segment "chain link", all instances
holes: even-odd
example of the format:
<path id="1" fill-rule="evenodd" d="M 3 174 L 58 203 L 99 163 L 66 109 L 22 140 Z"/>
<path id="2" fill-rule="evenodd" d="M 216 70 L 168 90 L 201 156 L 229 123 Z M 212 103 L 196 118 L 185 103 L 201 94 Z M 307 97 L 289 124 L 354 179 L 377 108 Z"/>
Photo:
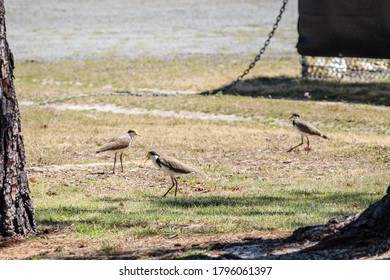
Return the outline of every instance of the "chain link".
<path id="1" fill-rule="evenodd" d="M 220 89 L 212 91 L 215 93 L 222 91 L 223 94 L 227 89 L 228 89 L 235 86 L 236 84 L 242 80 L 247 75 L 248 75 L 251 70 L 255 67 L 256 63 L 260 60 L 275 33 L 276 29 L 277 29 L 288 2 L 288 0 L 283 0 L 283 2 L 282 6 L 271 31 L 268 36 L 263 46 L 253 60 L 249 65 L 243 72 L 242 74 L 238 76 L 235 80 L 228 85 Z"/>

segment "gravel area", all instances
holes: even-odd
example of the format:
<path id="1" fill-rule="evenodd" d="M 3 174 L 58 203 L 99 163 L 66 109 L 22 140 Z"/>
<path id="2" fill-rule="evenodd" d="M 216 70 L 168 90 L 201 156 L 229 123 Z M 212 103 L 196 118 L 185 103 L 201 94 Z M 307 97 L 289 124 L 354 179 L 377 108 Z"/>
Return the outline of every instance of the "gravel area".
<path id="1" fill-rule="evenodd" d="M 176 56 L 248 54 L 257 53 L 262 46 L 270 31 L 282 4 L 282 0 L 243 0 L 239 1 L 225 0 L 134 0 L 130 1 L 116 0 L 65 0 L 14 0 L 6 2 L 7 37 L 16 60 L 29 60 L 48 61 L 68 59 L 92 59 L 108 57 L 126 57 L 133 58 L 149 56 L 162 57 Z M 295 46 L 297 41 L 298 0 L 290 0 L 278 30 L 267 52 L 268 56 L 292 56 L 297 55 Z"/>

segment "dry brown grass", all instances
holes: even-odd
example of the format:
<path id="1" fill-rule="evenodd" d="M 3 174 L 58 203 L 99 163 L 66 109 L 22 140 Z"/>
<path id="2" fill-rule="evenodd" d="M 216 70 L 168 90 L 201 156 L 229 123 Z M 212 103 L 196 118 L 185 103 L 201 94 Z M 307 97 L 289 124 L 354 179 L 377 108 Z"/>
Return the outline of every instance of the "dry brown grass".
<path id="1" fill-rule="evenodd" d="M 117 90 L 154 89 L 186 90 L 201 91 L 210 90 L 225 85 L 242 73 L 243 69 L 247 67 L 253 56 L 241 57 L 236 56 L 220 57 L 196 56 L 185 58 L 180 57 L 165 59 L 149 57 L 131 60 L 104 60 L 47 62 L 43 63 L 37 62 L 21 62 L 16 66 L 15 73 L 16 78 L 15 82 L 18 89 L 19 100 L 42 100 L 86 93 L 104 92 Z M 248 75 L 249 79 L 260 76 L 266 76 L 271 75 L 295 77 L 299 75 L 299 60 L 295 58 L 280 59 L 270 58 L 265 58 L 261 66 L 257 67 Z"/>

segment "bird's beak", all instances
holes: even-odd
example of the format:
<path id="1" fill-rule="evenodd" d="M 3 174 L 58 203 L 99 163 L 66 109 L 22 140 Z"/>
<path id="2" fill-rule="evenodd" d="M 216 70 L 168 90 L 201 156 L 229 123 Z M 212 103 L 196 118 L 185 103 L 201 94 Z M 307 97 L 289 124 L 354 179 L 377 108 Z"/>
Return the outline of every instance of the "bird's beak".
<path id="1" fill-rule="evenodd" d="M 135 135 L 140 136 L 142 136 L 136 131 L 135 130 Z"/>

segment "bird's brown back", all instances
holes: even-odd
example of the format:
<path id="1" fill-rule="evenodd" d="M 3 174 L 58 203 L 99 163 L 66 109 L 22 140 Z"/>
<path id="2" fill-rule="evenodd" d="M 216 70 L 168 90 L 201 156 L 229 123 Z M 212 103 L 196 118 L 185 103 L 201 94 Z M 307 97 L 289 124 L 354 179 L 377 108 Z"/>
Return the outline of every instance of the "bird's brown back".
<path id="1" fill-rule="evenodd" d="M 104 145 L 99 149 L 97 150 L 97 154 L 98 153 L 111 150 L 112 151 L 124 149 L 128 147 L 130 143 L 131 139 L 128 133 L 125 134 L 116 136 L 112 138 Z"/>
<path id="2" fill-rule="evenodd" d="M 175 158 L 167 156 L 163 156 L 165 157 L 159 157 L 160 163 L 168 167 L 173 171 L 177 173 L 186 174 L 192 173 L 196 173 L 199 172 L 195 169 L 181 162 Z"/>
<path id="3" fill-rule="evenodd" d="M 320 131 L 317 128 L 310 124 L 306 122 L 299 120 L 295 120 L 294 123 L 301 132 L 311 135 L 314 135 L 322 137 L 326 136 Z"/>

